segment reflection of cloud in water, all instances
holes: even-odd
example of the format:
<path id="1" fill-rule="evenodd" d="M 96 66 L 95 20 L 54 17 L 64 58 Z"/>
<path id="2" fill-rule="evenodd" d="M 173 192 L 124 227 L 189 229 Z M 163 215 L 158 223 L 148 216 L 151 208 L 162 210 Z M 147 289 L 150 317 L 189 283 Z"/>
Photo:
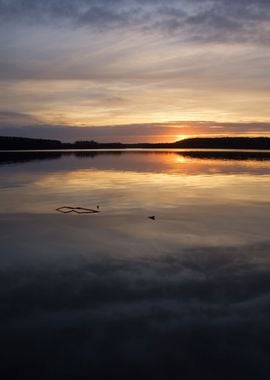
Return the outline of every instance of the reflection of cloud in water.
<path id="1" fill-rule="evenodd" d="M 12 167 L 23 165 L 24 169 L 35 173 L 38 167 L 38 172 L 64 172 L 84 169 L 119 170 L 152 173 L 158 173 L 162 172 L 189 175 L 218 173 L 223 174 L 269 174 L 270 162 L 270 152 L 262 151 L 232 151 L 218 150 L 220 151 L 202 150 L 147 150 L 125 150 L 105 151 L 99 150 L 72 151 L 6 152 L 0 152 L 0 165 L 3 166 L 9 165 L 9 172 Z"/>
<path id="2" fill-rule="evenodd" d="M 228 379 L 232 373 L 238 378 L 266 379 L 269 372 L 270 262 L 269 254 L 270 242 L 220 246 L 183 246 L 179 244 L 166 250 L 164 245 L 156 252 L 146 253 L 151 247 L 144 236 L 141 246 L 136 234 L 134 242 L 123 232 L 103 226 L 103 240 L 101 234 L 96 240 L 92 239 L 104 221 L 80 222 L 76 233 L 74 218 L 63 224 L 63 233 L 59 236 L 54 222 L 48 234 L 48 224 L 44 218 L 38 223 L 37 217 L 33 222 L 37 227 L 22 223 L 28 220 L 21 217 L 21 230 L 13 230 L 14 242 L 6 240 L 1 244 L 4 254 L 1 259 L 0 298 L 2 323 L 0 329 L 2 345 L 5 349 L 2 368 L 6 368 L 10 377 L 14 366 L 22 373 L 27 370 L 28 377 L 51 378 L 82 378 L 111 376 L 112 372 L 120 378 L 192 378 Z M 125 250 L 117 253 L 114 248 Z"/>
<path id="3" fill-rule="evenodd" d="M 247 201 L 268 202 L 270 189 L 269 185 L 270 161 L 263 161 L 264 153 L 255 152 L 251 153 L 235 152 L 174 152 L 94 152 L 66 152 L 62 153 L 58 152 L 20 153 L 2 153 L 2 163 L 11 163 L 0 166 L 1 174 L 1 181 L 0 185 L 2 202 L 1 212 L 49 212 L 63 205 L 74 205 L 91 208 L 96 204 L 102 203 L 106 210 L 122 211 L 128 209 L 141 206 L 152 209 L 169 207 L 174 208 L 186 203 L 205 203 L 234 201 L 239 202 Z M 249 158 L 241 160 L 233 160 L 229 158 L 234 155 Z M 251 154 L 261 156 L 261 160 L 249 159 Z M 220 155 L 223 159 L 212 158 Z"/>
<path id="4" fill-rule="evenodd" d="M 206 204 L 235 202 L 239 203 L 246 202 L 268 202 L 270 189 L 269 172 L 269 166 L 260 166 L 256 169 L 254 165 L 253 170 L 257 171 L 257 175 L 249 174 L 250 166 L 246 169 L 248 173 L 225 173 L 215 172 L 215 166 L 211 166 L 211 160 L 206 172 L 199 172 L 195 175 L 186 173 L 176 173 L 163 171 L 149 172 L 130 170 L 126 171 L 117 160 L 118 169 L 95 169 L 90 167 L 87 160 L 84 168 L 80 169 L 71 165 L 67 171 L 68 162 L 63 166 L 49 168 L 44 163 L 44 172 L 40 163 L 23 169 L 19 167 L 4 170 L 1 174 L 2 204 L 1 212 L 51 212 L 60 206 L 67 205 L 91 208 L 101 203 L 107 211 L 120 212 L 134 208 L 140 208 L 156 210 L 169 207 L 173 209 L 185 204 Z M 222 166 L 232 165 L 225 162 L 220 165 L 219 170 Z M 142 161 L 141 165 L 148 166 L 149 162 Z M 113 161 L 110 166 L 115 166 Z M 184 167 L 189 165 L 179 164 Z"/>
<path id="5" fill-rule="evenodd" d="M 101 155 L 79 159 L 71 155 L 64 156 L 57 160 L 32 161 L 1 166 L 0 267 L 0 331 L 3 379 L 12 378 L 15 371 L 23 378 L 50 379 L 94 379 L 115 377 L 126 379 L 151 378 L 162 379 L 269 379 L 270 260 L 269 255 L 269 161 L 223 161 L 213 158 L 184 157 L 185 164 L 178 161 L 175 153 L 149 154 Z M 97 215 L 56 215 L 55 209 L 63 204 L 86 207 L 101 205 L 101 213 Z M 148 220 L 147 215 L 157 215 L 155 222 Z"/>

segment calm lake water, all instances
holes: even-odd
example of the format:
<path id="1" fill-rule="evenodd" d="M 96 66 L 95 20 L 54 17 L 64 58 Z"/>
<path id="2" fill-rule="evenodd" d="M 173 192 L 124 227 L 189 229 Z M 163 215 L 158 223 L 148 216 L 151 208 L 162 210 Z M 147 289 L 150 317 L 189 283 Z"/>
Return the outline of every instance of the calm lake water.
<path id="1" fill-rule="evenodd" d="M 102 379 L 106 378 L 131 379 L 270 379 L 270 152 L 158 151 L 74 151 L 70 152 L 0 152 L 0 238 L 1 244 L 0 267 L 0 335 L 3 378 L 70 379 Z M 84 215 L 59 213 L 55 210 L 63 205 L 96 209 L 98 204 L 100 212 Z M 155 214 L 155 221 L 147 218 Z"/>

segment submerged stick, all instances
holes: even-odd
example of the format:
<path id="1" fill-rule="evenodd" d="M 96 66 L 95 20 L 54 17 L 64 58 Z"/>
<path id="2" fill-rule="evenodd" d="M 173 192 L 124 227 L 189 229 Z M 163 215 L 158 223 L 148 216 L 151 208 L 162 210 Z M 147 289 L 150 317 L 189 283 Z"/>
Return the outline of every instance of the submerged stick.
<path id="1" fill-rule="evenodd" d="M 85 208 L 81 207 L 63 206 L 56 209 L 56 211 L 57 211 L 64 214 L 71 213 L 82 214 L 99 213 L 100 211 L 93 209 Z"/>

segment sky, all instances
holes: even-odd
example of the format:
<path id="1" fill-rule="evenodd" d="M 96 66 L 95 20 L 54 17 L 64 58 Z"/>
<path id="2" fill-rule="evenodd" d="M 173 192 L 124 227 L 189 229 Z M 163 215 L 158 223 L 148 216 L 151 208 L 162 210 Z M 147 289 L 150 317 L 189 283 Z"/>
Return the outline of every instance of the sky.
<path id="1" fill-rule="evenodd" d="M 111 0 L 0 0 L 0 134 L 57 138 L 68 141 L 84 138 L 93 138 L 99 141 L 173 141 L 191 136 L 220 135 L 270 135 L 270 4 L 269 0 Z"/>

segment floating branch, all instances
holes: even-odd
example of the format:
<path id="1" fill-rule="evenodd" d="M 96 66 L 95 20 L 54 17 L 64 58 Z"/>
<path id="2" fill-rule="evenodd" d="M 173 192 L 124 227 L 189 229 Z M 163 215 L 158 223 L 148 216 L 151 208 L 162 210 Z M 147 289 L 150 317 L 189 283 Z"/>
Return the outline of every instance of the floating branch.
<path id="1" fill-rule="evenodd" d="M 99 213 L 100 211 L 93 209 L 86 208 L 80 207 L 63 206 L 56 209 L 56 211 L 57 211 L 64 214 L 70 213 L 83 214 Z"/>

